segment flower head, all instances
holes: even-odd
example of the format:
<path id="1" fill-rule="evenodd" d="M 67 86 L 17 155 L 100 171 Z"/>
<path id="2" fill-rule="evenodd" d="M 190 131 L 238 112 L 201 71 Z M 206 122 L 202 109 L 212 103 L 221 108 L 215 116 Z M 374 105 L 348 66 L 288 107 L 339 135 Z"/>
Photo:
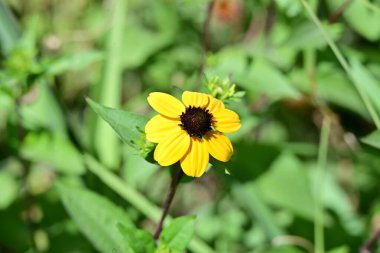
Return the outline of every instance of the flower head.
<path id="1" fill-rule="evenodd" d="M 233 148 L 231 142 L 223 133 L 228 133 L 236 131 L 240 128 L 240 120 L 238 115 L 231 110 L 225 108 L 223 103 L 219 100 L 207 94 L 185 91 L 182 95 L 182 102 L 169 94 L 157 92 L 150 93 L 147 99 L 149 104 L 160 114 L 155 116 L 146 124 L 145 129 L 147 139 L 152 142 L 158 143 L 154 153 L 154 158 L 161 166 L 168 166 L 180 161 L 182 169 L 187 176 L 198 177 L 203 175 L 208 165 L 210 153 L 216 159 L 225 162 L 229 160 L 233 152 Z"/>

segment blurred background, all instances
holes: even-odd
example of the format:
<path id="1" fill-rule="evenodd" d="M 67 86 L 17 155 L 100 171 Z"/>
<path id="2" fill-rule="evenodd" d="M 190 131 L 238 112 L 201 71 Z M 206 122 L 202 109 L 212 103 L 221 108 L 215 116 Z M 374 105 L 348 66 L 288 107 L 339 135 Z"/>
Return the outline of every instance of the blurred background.
<path id="1" fill-rule="evenodd" d="M 0 253 L 43 252 L 62 253 L 99 252 L 67 213 L 54 186 L 57 179 L 84 186 L 120 206 L 137 227 L 153 232 L 155 225 L 147 210 L 126 197 L 121 197 L 110 182 L 106 182 L 89 170 L 88 157 L 96 159 L 105 171 L 117 176 L 132 191 L 141 193 L 142 199 L 159 208 L 166 195 L 170 179 L 169 169 L 160 167 L 143 159 L 138 150 L 122 143 L 115 132 L 86 105 L 85 96 L 100 104 L 148 116 L 155 115 L 145 100 L 151 91 L 167 92 L 177 96 L 184 90 L 208 92 L 207 87 L 211 87 L 217 96 L 226 95 L 226 104 L 241 116 L 242 130 L 228 136 L 233 140 L 235 153 L 230 163 L 214 165 L 202 178 L 195 180 L 188 179 L 180 186 L 171 210 L 172 216 L 196 214 L 196 237 L 212 251 L 201 251 L 190 247 L 188 252 L 200 253 L 315 252 L 316 244 L 333 253 L 356 252 L 380 227 L 380 135 L 368 135 L 376 130 L 376 117 L 380 112 L 380 0 L 358 0 L 214 0 L 82 0 L 70 1 L 48 0 L 0 0 Z M 339 62 L 327 42 L 337 46 L 344 56 Z M 231 84 L 236 84 L 236 93 L 227 96 Z M 316 13 L 317 19 L 311 19 L 308 11 Z"/>

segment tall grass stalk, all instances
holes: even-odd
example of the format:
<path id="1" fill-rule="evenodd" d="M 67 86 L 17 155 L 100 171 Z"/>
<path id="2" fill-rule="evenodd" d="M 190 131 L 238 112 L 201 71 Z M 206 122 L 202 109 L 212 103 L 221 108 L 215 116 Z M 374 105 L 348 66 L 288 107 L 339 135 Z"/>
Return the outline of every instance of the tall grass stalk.
<path id="1" fill-rule="evenodd" d="M 21 30 L 16 20 L 6 4 L 3 0 L 0 0 L 0 41 L 1 49 L 7 54 L 13 47 L 21 36 Z"/>
<path id="2" fill-rule="evenodd" d="M 303 5 L 308 13 L 313 22 L 314 22 L 321 32 L 326 41 L 335 55 L 344 70 L 348 76 L 351 80 L 358 92 L 370 115 L 377 128 L 380 129 L 380 120 L 379 116 L 374 108 L 370 99 L 366 91 L 364 90 L 362 85 L 356 81 L 352 74 L 352 70 L 350 66 L 339 49 L 336 44 L 333 40 L 325 30 L 321 22 L 316 15 L 306 0 L 300 0 Z"/>
<path id="3" fill-rule="evenodd" d="M 107 55 L 104 68 L 104 74 L 101 81 L 99 99 L 100 103 L 106 106 L 114 108 L 119 108 L 121 103 L 122 77 L 123 68 L 121 55 L 123 54 L 123 37 L 125 24 L 127 5 L 127 0 L 118 0 L 116 1 L 112 1 L 113 6 L 110 15 L 111 22 L 110 29 L 107 39 Z M 111 169 L 116 169 L 119 165 L 121 157 L 121 153 L 120 142 L 118 138 L 114 133 L 113 129 L 105 122 L 99 118 L 96 125 L 95 140 L 95 147 L 100 159 L 105 165 Z"/>
<path id="4" fill-rule="evenodd" d="M 318 171 L 315 190 L 315 205 L 314 228 L 314 241 L 315 253 L 325 253 L 324 240 L 324 213 L 323 202 L 325 181 L 326 169 L 327 165 L 328 147 L 329 139 L 331 124 L 329 119 L 326 116 L 323 121 L 320 138 L 319 148 L 318 155 Z"/>

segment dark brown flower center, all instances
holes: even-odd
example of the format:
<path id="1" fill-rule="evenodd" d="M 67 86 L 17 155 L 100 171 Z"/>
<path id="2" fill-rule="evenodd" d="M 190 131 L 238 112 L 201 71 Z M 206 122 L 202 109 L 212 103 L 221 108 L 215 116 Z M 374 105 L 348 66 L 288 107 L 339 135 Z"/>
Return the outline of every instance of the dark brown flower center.
<path id="1" fill-rule="evenodd" d="M 191 106 L 187 107 L 185 112 L 182 113 L 180 117 L 181 121 L 180 125 L 190 136 L 195 137 L 202 138 L 208 131 L 212 130 L 211 125 L 212 127 L 212 119 L 213 117 L 211 113 L 209 113 L 208 109 L 200 108 L 202 107 L 196 107 Z"/>

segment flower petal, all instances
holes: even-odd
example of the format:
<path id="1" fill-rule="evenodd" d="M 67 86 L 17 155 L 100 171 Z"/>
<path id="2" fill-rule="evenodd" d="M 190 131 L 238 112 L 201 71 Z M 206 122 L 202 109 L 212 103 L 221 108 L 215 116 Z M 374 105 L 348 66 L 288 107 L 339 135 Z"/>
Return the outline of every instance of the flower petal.
<path id="1" fill-rule="evenodd" d="M 233 111 L 228 109 L 222 109 L 213 114 L 214 126 L 218 131 L 228 133 L 233 132 L 239 129 L 241 125 L 240 122 L 239 116 Z"/>
<path id="2" fill-rule="evenodd" d="M 150 93 L 147 99 L 149 104 L 151 105 L 154 110 L 163 115 L 172 118 L 179 118 L 181 114 L 185 111 L 185 106 L 176 98 L 168 94 L 159 92 L 153 92 L 151 93 Z"/>
<path id="3" fill-rule="evenodd" d="M 185 91 L 182 95 L 182 100 L 184 104 L 188 107 L 190 106 L 201 107 L 205 107 L 208 105 L 209 101 L 209 96 L 206 94 L 202 93 Z"/>
<path id="4" fill-rule="evenodd" d="M 224 109 L 224 105 L 223 102 L 209 95 L 210 102 L 209 103 L 207 107 L 207 108 L 211 114 L 215 113 L 220 110 L 223 109 Z"/>
<path id="5" fill-rule="evenodd" d="M 189 150 L 191 142 L 190 141 L 190 136 L 183 130 L 179 130 L 172 135 L 167 137 L 164 141 L 160 142 L 157 146 L 154 153 L 154 158 L 160 165 L 164 166 L 168 166 L 173 164 L 181 159 L 186 153 Z"/>
<path id="6" fill-rule="evenodd" d="M 173 135 L 177 132 L 181 130 L 181 127 L 179 126 L 180 122 L 178 120 L 174 120 L 161 115 L 157 115 L 150 119 L 145 126 L 145 131 L 147 140 L 151 142 L 157 143 L 162 141 Z"/>
<path id="7" fill-rule="evenodd" d="M 223 162 L 227 162 L 230 158 L 233 153 L 233 147 L 228 137 L 227 137 L 223 134 L 217 131 L 208 131 L 210 132 L 206 134 L 205 139 L 208 145 L 208 150 L 211 155 L 216 159 Z"/>
<path id="8" fill-rule="evenodd" d="M 186 175 L 193 177 L 199 177 L 203 175 L 206 170 L 209 160 L 209 153 L 207 148 L 207 144 L 205 140 L 197 138 L 191 138 L 191 146 L 189 150 L 185 156 L 181 159 L 181 165 L 182 169 Z"/>

